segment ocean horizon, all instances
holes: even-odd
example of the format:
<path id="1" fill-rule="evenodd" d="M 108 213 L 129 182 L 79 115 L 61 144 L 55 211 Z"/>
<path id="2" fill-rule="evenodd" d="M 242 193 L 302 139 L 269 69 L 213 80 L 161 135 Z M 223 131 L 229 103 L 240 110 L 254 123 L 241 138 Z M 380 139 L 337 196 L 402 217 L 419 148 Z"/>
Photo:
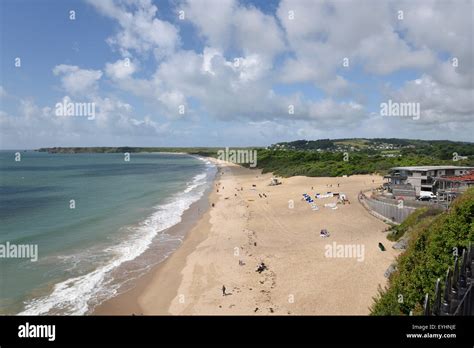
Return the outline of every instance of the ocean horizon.
<path id="1" fill-rule="evenodd" d="M 165 231 L 180 222 L 183 214 L 191 205 L 201 199 L 211 184 L 216 171 L 215 166 L 206 159 L 190 155 L 163 153 L 131 153 L 128 162 L 125 154 L 54 154 L 32 151 L 0 151 L 0 217 L 2 221 L 0 229 L 0 245 L 4 249 L 22 246 L 37 246 L 37 261 L 32 257 L 9 257 L 1 260 L 0 276 L 1 282 L 0 314 L 68 314 L 77 315 L 90 313 L 95 306 L 112 297 L 129 283 L 163 260 L 181 244 L 184 235 L 170 235 Z M 140 258 L 149 249 L 154 247 L 152 257 Z M 17 153 L 22 154 L 19 161 Z"/>

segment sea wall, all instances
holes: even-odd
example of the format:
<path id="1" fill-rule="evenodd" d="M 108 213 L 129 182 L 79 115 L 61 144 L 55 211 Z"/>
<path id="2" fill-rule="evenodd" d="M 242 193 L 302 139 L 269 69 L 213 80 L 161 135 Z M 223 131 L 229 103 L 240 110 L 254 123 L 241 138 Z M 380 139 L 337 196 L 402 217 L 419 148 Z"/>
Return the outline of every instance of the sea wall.
<path id="1" fill-rule="evenodd" d="M 404 221 L 410 214 L 416 210 L 416 207 L 413 207 L 404 205 L 400 205 L 395 202 L 393 203 L 383 202 L 373 198 L 368 197 L 367 195 L 361 192 L 359 196 L 359 201 L 375 216 L 384 220 L 398 224 Z"/>

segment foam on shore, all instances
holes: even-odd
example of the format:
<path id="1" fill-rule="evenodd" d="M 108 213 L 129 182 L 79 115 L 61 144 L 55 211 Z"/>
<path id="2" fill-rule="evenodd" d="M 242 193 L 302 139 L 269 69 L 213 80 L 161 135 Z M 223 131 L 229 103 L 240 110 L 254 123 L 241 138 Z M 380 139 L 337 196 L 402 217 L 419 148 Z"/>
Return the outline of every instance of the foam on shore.
<path id="1" fill-rule="evenodd" d="M 215 166 L 209 161 L 199 158 L 207 163 L 205 171 L 195 176 L 192 181 L 188 182 L 185 190 L 170 197 L 166 203 L 156 206 L 156 211 L 137 225 L 126 227 L 129 232 L 126 238 L 116 245 L 111 246 L 102 250 L 108 261 L 89 273 L 62 281 L 54 285 L 52 292 L 48 295 L 30 300 L 25 304 L 25 309 L 18 315 L 33 315 L 56 314 L 79 315 L 85 314 L 92 310 L 91 304 L 96 305 L 116 295 L 121 284 L 114 281 L 111 273 L 127 262 L 135 259 L 144 253 L 152 244 L 155 237 L 163 237 L 165 242 L 167 238 L 173 238 L 164 234 L 164 231 L 180 222 L 183 214 L 191 205 L 202 197 L 216 172 Z M 87 257 L 83 252 L 81 257 Z"/>

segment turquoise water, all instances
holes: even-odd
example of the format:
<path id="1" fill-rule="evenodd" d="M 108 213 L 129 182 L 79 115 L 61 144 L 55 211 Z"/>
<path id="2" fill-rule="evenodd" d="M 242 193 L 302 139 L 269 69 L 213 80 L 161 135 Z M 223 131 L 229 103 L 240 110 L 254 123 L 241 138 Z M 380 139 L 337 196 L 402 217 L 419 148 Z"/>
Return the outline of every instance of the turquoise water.
<path id="1" fill-rule="evenodd" d="M 52 154 L 29 151 L 21 153 L 21 161 L 15 161 L 15 152 L 0 152 L 0 244 L 38 245 L 38 260 L 34 262 L 26 258 L 0 258 L 0 313 L 47 314 L 83 314 L 89 312 L 93 305 L 113 295 L 121 283 L 113 278 L 118 269 L 141 255 L 154 243 L 166 243 L 177 237 L 166 235 L 164 230 L 179 222 L 183 212 L 203 195 L 215 173 L 215 169 L 210 163 L 191 156 L 170 154 L 131 154 L 130 162 L 124 161 L 124 154 Z M 150 265 L 136 264 L 126 269 L 132 274 L 137 273 Z M 174 249 L 177 244 L 171 243 Z"/>

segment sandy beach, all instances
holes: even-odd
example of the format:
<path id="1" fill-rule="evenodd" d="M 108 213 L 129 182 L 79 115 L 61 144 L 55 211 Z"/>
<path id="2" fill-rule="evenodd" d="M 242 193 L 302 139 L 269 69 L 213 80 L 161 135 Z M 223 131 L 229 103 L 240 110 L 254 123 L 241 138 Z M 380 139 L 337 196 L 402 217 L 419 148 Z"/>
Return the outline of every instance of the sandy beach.
<path id="1" fill-rule="evenodd" d="M 388 225 L 370 214 L 357 200 L 358 192 L 382 185 L 382 177 L 369 175 L 329 178 L 294 177 L 281 179 L 282 185 L 268 186 L 273 175 L 217 161 L 220 168 L 208 199 L 209 209 L 192 225 L 182 245 L 167 259 L 138 280 L 134 288 L 107 301 L 95 309 L 94 314 L 177 315 L 181 314 L 216 315 L 269 315 L 366 315 L 379 286 L 384 286 L 387 281 L 383 274 L 397 255 L 384 231 Z M 344 193 L 351 204 L 336 204 L 337 210 L 323 205 L 338 202 L 336 197 L 313 199 L 319 210 L 312 210 L 311 205 L 302 199 L 302 194 L 306 193 L 314 197 L 317 192 L 323 194 L 329 191 Z M 364 252 L 359 255 L 328 256 L 328 249 L 337 246 L 353 245 Z M 320 236 L 320 229 L 327 229 L 331 235 L 327 239 Z M 262 261 L 266 267 L 261 273 L 256 271 Z M 382 252 L 378 246 L 380 241 L 387 250 Z M 222 289 L 225 285 L 225 296 Z"/>

